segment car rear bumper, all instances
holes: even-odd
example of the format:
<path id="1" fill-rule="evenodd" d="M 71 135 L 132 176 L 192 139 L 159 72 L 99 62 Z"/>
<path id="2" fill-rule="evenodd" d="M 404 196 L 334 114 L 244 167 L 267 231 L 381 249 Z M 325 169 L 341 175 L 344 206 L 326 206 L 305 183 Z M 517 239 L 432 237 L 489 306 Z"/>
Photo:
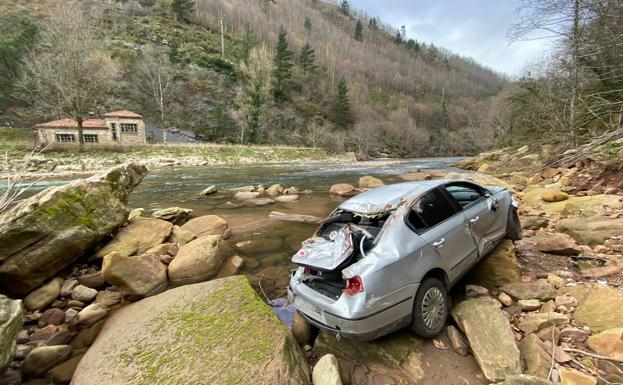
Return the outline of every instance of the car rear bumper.
<path id="1" fill-rule="evenodd" d="M 291 282 L 288 292 L 289 300 L 310 323 L 332 334 L 355 340 L 368 341 L 382 336 L 404 327 L 410 324 L 413 305 L 413 298 L 418 285 L 411 285 L 388 295 L 378 300 L 365 302 L 365 293 L 350 297 L 343 296 L 336 301 L 331 300 L 303 284 Z"/>

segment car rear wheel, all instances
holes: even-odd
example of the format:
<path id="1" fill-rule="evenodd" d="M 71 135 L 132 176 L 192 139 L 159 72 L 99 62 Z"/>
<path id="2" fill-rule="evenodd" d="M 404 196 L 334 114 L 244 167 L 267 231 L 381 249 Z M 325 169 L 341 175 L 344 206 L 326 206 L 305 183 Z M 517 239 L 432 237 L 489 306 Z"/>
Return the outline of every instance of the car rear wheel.
<path id="1" fill-rule="evenodd" d="M 413 313 L 412 317 L 411 330 L 418 335 L 425 338 L 431 338 L 437 335 L 445 325 L 448 313 L 448 305 L 447 292 L 444 285 L 436 278 L 428 277 L 422 282 L 415 297 Z"/>
<path id="2" fill-rule="evenodd" d="M 516 241 L 522 239 L 522 229 L 517 210 L 518 209 L 513 206 L 510 207 L 507 222 L 506 237 L 511 240 Z"/>

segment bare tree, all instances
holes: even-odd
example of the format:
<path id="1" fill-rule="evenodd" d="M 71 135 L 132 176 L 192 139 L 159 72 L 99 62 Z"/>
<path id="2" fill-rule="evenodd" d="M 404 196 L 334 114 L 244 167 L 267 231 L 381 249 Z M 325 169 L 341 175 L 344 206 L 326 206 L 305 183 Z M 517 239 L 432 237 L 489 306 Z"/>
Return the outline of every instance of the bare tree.
<path id="1" fill-rule="evenodd" d="M 52 12 L 41 33 L 39 46 L 29 55 L 23 76 L 18 84 L 19 91 L 28 97 L 33 105 L 45 114 L 66 116 L 74 119 L 77 123 L 79 145 L 82 150 L 84 144 L 83 131 L 83 118 L 99 105 L 105 103 L 112 90 L 119 85 L 120 73 L 116 64 L 107 53 L 100 49 L 102 43 L 97 39 L 93 29 L 94 16 L 87 13 L 78 2 L 61 2 Z"/>
<path id="2" fill-rule="evenodd" d="M 157 47 L 150 45 L 145 49 L 143 59 L 137 63 L 135 74 L 137 79 L 137 84 L 140 90 L 154 101 L 160 114 L 160 121 L 163 134 L 163 142 L 167 145 L 167 130 L 166 115 L 170 101 L 174 93 L 174 87 L 175 79 L 179 72 L 177 68 L 172 64 L 167 56 Z"/>

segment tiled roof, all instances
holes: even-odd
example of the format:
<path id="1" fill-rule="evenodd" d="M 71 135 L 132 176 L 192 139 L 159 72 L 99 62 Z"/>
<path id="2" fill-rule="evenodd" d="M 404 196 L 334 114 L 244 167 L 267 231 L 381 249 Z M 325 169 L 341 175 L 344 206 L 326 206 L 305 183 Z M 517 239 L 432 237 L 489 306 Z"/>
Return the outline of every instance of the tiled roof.
<path id="1" fill-rule="evenodd" d="M 42 127 L 69 128 L 73 128 L 77 127 L 77 123 L 74 119 L 66 118 L 38 124 L 34 127 Z M 83 128 L 107 128 L 106 120 L 102 119 L 87 119 L 83 121 Z"/>
<path id="2" fill-rule="evenodd" d="M 105 117 L 112 117 L 131 118 L 142 118 L 142 116 L 138 114 L 131 111 L 125 110 L 118 110 L 120 111 L 115 111 L 104 114 L 102 115 Z"/>

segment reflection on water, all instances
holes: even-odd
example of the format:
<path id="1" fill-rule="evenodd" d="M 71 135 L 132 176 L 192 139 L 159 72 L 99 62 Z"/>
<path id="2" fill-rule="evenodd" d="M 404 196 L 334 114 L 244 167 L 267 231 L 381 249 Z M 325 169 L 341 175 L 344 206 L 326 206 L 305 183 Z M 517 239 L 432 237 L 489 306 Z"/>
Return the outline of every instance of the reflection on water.
<path id="1" fill-rule="evenodd" d="M 287 283 L 287 270 L 294 267 L 290 261 L 291 255 L 299 249 L 301 241 L 313 234 L 315 225 L 286 222 L 268 219 L 268 215 L 272 210 L 324 217 L 344 199 L 328 195 L 329 186 L 336 183 L 348 183 L 356 185 L 360 176 L 373 175 L 389 183 L 401 182 L 398 174 L 406 172 L 415 167 L 443 169 L 461 158 L 431 158 L 393 161 L 380 161 L 325 164 L 269 164 L 257 165 L 200 167 L 152 171 L 131 195 L 130 206 L 134 208 L 143 207 L 148 215 L 151 210 L 173 206 L 178 206 L 193 209 L 195 216 L 214 214 L 223 217 L 232 227 L 232 237 L 224 243 L 223 251 L 229 255 L 237 254 L 246 258 L 243 271 L 258 277 L 263 276 L 268 290 L 283 288 Z M 301 191 L 312 190 L 309 194 L 300 195 L 299 200 L 291 203 L 276 203 L 259 207 L 242 207 L 231 209 L 220 207 L 225 203 L 234 199 L 226 190 L 247 185 L 269 185 L 280 182 L 284 187 L 295 186 Z M 50 186 L 68 183 L 64 180 L 48 180 L 38 183 L 33 192 Z M 199 192 L 213 184 L 222 192 L 208 197 L 198 196 Z"/>

